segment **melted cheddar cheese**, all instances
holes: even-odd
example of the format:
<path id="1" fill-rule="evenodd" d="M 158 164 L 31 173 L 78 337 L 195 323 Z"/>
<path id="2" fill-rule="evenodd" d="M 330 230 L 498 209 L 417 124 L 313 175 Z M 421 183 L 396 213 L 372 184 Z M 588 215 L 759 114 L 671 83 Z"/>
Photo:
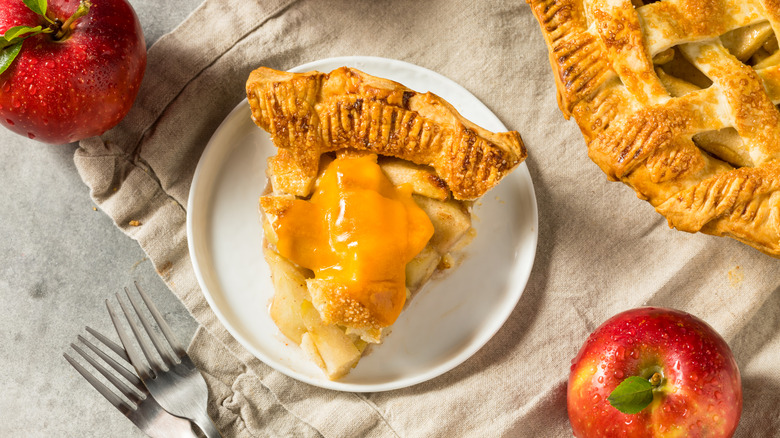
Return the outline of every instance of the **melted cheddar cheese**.
<path id="1" fill-rule="evenodd" d="M 427 244 L 434 232 L 430 219 L 412 198 L 412 187 L 407 184 L 396 187 L 392 184 L 376 162 L 376 154 L 356 157 L 341 157 L 331 162 L 318 180 L 314 192 L 309 200 L 296 199 L 272 224 L 278 239 L 277 248 L 281 255 L 298 264 L 313 271 L 316 279 L 330 280 L 340 285 L 341 293 L 366 310 L 377 327 L 391 326 L 401 312 L 406 298 L 405 267 Z"/>

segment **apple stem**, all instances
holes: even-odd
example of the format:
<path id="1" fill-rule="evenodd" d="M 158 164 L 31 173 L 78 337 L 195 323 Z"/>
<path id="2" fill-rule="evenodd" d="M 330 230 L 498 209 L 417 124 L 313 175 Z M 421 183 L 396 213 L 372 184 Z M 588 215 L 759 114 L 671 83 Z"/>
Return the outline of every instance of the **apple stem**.
<path id="1" fill-rule="evenodd" d="M 662 380 L 662 377 L 660 373 L 657 372 L 653 374 L 649 380 L 650 383 L 652 384 L 653 388 L 657 388 L 660 384 Z"/>
<path id="2" fill-rule="evenodd" d="M 55 35 L 61 30 L 63 23 L 60 19 L 55 19 L 48 27 L 47 29 L 52 33 Z"/>
<path id="3" fill-rule="evenodd" d="M 59 40 L 66 36 L 69 33 L 74 22 L 88 13 L 92 5 L 91 0 L 81 0 L 77 11 L 73 14 L 61 25 L 59 29 L 53 37 L 55 40 Z"/>

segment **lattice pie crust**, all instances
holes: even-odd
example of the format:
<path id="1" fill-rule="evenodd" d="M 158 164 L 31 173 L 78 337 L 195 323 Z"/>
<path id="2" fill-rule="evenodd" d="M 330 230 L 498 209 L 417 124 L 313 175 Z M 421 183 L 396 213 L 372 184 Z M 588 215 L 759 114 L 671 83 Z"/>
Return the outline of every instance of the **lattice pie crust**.
<path id="1" fill-rule="evenodd" d="M 780 53 L 776 36 L 780 30 L 780 0 L 674 0 L 650 2 L 623 0 L 528 0 L 544 34 L 558 91 L 558 104 L 566 117 L 574 116 L 587 142 L 591 159 L 613 180 L 625 182 L 667 218 L 669 225 L 683 231 L 731 237 L 780 258 L 780 113 L 775 105 L 780 101 Z"/>

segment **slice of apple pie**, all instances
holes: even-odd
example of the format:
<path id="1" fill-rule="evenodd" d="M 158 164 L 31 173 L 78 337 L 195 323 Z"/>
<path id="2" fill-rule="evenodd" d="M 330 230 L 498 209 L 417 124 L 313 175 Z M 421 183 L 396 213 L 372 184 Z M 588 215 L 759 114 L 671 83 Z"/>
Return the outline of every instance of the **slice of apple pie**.
<path id="1" fill-rule="evenodd" d="M 330 379 L 341 378 L 355 366 L 368 345 L 381 343 L 412 293 L 420 289 L 436 272 L 454 266 L 455 256 L 474 234 L 471 224 L 471 204 L 526 158 L 525 148 L 518 132 L 491 133 L 464 119 L 452 106 L 434 94 L 415 92 L 397 83 L 345 67 L 329 72 L 288 73 L 262 67 L 252 72 L 247 82 L 247 94 L 255 123 L 270 133 L 278 153 L 268 161 L 269 186 L 260 201 L 265 239 L 264 255 L 271 268 L 275 293 L 270 308 L 271 317 L 284 335 L 299 345 Z"/>

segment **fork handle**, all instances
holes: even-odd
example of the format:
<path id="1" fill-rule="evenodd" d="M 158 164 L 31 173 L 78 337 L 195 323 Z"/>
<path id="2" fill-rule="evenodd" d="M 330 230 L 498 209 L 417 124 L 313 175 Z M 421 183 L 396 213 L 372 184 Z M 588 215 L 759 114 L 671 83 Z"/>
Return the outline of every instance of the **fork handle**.
<path id="1" fill-rule="evenodd" d="M 203 416 L 193 420 L 198 426 L 207 438 L 222 438 L 220 433 L 213 422 L 207 414 Z"/>

